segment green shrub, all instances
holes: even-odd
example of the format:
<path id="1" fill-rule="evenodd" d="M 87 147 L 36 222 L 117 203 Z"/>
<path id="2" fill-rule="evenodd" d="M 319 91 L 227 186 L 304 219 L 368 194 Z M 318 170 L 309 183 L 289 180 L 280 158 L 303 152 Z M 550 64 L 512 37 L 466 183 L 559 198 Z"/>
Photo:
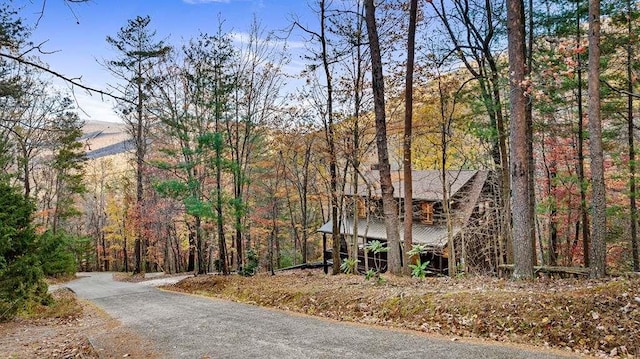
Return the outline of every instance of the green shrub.
<path id="1" fill-rule="evenodd" d="M 259 264 L 259 258 L 257 254 L 254 250 L 250 248 L 246 252 L 247 259 L 244 267 L 241 274 L 245 276 L 253 276 L 256 272 L 258 268 Z"/>
<path id="2" fill-rule="evenodd" d="M 72 243 L 76 241 L 72 236 L 62 232 L 54 234 L 48 231 L 40 236 L 38 250 L 43 272 L 45 276 L 59 276 L 70 275 L 75 273 L 77 265 L 76 261 L 72 252 Z"/>
<path id="3" fill-rule="evenodd" d="M 427 274 L 431 274 L 431 272 L 427 270 L 427 265 L 428 267 L 430 261 L 422 262 L 421 255 L 426 252 L 426 246 L 424 245 L 414 244 L 411 250 L 406 253 L 410 256 L 417 256 L 416 264 L 408 264 L 412 271 L 412 277 L 419 278 L 425 278 Z"/>
<path id="4" fill-rule="evenodd" d="M 38 256 L 37 237 L 31 224 L 31 218 L 34 208 L 32 202 L 22 196 L 17 189 L 4 182 L 0 182 L 0 321 L 8 320 L 12 318 L 31 301 L 46 303 L 50 301 L 50 297 L 47 293 L 47 286 L 43 279 L 43 274 L 40 260 Z"/>
<path id="5" fill-rule="evenodd" d="M 348 274 L 355 274 L 357 271 L 357 265 L 359 261 L 359 260 L 351 258 L 347 258 L 342 261 L 341 266 L 340 268 L 343 273 Z"/>
<path id="6" fill-rule="evenodd" d="M 30 302 L 45 304 L 49 304 L 51 299 L 47 292 L 47 288 L 38 258 L 34 255 L 25 255 L 14 261 L 0 272 L 0 321 L 10 320 L 20 311 L 26 308 Z"/>

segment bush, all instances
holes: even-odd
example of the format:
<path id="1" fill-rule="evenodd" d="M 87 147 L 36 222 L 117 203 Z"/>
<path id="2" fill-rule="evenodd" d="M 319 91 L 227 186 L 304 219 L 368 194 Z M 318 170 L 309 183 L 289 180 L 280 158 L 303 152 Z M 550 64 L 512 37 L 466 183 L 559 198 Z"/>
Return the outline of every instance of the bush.
<path id="1" fill-rule="evenodd" d="M 254 250 L 250 248 L 246 252 L 246 256 L 247 258 L 246 263 L 243 269 L 241 274 L 245 276 L 253 276 L 256 272 L 258 268 L 259 264 L 259 258 L 257 254 Z"/>
<path id="2" fill-rule="evenodd" d="M 5 182 L 0 182 L 0 321 L 8 320 L 12 318 L 30 302 L 48 303 L 51 299 L 47 293 L 47 286 L 43 279 L 43 274 L 37 248 L 37 237 L 31 224 L 31 217 L 34 210 L 33 204 L 19 193 L 16 189 Z"/>
<path id="3" fill-rule="evenodd" d="M 10 265 L 0 272 L 0 321 L 4 321 L 12 319 L 16 314 L 27 307 L 31 303 L 37 303 L 45 305 L 51 303 L 51 298 L 47 292 L 47 288 L 38 258 L 33 255 L 26 255 L 14 261 Z"/>
<path id="4" fill-rule="evenodd" d="M 54 234 L 48 230 L 40 236 L 38 250 L 43 272 L 45 276 L 61 276 L 74 274 L 77 266 L 74 256 L 71 250 L 72 243 L 76 241 L 73 237 L 63 232 Z"/>

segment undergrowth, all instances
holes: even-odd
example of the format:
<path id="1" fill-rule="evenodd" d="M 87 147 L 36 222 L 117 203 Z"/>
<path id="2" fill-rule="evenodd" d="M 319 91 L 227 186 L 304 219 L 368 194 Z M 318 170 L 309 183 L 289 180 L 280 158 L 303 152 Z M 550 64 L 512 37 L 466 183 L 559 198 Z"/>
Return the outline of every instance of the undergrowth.
<path id="1" fill-rule="evenodd" d="M 18 314 L 19 317 L 25 319 L 39 320 L 58 319 L 70 319 L 77 318 L 82 315 L 82 307 L 78 301 L 74 293 L 64 287 L 53 292 L 51 296 L 52 300 L 47 304 L 45 305 L 41 303 L 32 301 L 27 303 Z"/>

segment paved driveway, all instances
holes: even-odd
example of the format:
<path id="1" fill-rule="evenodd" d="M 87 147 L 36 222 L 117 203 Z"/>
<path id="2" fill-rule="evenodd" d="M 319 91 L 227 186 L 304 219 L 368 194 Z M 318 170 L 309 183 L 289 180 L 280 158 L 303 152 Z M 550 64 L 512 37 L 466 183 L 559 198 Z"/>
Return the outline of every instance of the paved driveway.
<path id="1" fill-rule="evenodd" d="M 562 358 L 550 352 L 524 350 L 519 348 L 452 341 L 413 333 L 330 321 L 237 303 L 158 290 L 155 286 L 164 283 L 165 279 L 139 283 L 113 282 L 111 273 L 85 273 L 83 278 L 66 284 L 81 298 L 91 301 L 128 327 L 153 343 L 166 358 L 303 358 L 470 358 Z"/>

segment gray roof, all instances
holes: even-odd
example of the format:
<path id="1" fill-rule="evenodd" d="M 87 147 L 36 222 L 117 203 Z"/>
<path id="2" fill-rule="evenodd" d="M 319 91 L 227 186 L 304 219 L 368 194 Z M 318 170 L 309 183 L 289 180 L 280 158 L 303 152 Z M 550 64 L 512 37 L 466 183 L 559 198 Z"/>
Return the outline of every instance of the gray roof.
<path id="1" fill-rule="evenodd" d="M 427 245 L 425 246 L 440 249 L 444 247 L 447 243 L 447 230 L 446 226 L 436 226 L 413 223 L 413 243 Z M 358 221 L 358 236 L 364 238 L 382 240 L 386 241 L 387 237 L 384 222 L 381 220 L 369 220 L 363 219 Z M 341 224 L 340 233 L 344 235 L 353 235 L 354 224 L 352 218 L 345 218 Z M 317 230 L 318 232 L 331 234 L 333 222 L 330 220 Z M 400 238 L 403 241 L 403 226 L 401 222 L 399 230 Z M 460 230 L 460 227 L 455 227 L 453 231 L 455 236 Z"/>
<path id="2" fill-rule="evenodd" d="M 442 201 L 443 197 L 441 174 L 439 170 L 412 171 L 413 193 L 413 199 L 437 202 Z M 446 170 L 447 182 L 450 186 L 449 196 L 455 195 L 463 186 L 469 182 L 478 171 L 474 170 Z M 374 197 L 380 197 L 381 195 L 379 171 L 373 170 L 365 174 L 367 181 L 371 186 L 371 195 Z M 403 174 L 402 171 L 392 171 L 392 181 L 394 188 L 394 198 L 404 198 Z M 368 190 L 366 185 L 359 185 L 358 196 L 368 196 Z M 352 188 L 346 185 L 345 194 L 350 195 L 354 195 Z"/>
<path id="3" fill-rule="evenodd" d="M 134 140 L 125 140 L 100 148 L 96 150 L 90 151 L 86 154 L 87 159 L 95 159 L 108 156 L 124 153 L 134 148 Z"/>

